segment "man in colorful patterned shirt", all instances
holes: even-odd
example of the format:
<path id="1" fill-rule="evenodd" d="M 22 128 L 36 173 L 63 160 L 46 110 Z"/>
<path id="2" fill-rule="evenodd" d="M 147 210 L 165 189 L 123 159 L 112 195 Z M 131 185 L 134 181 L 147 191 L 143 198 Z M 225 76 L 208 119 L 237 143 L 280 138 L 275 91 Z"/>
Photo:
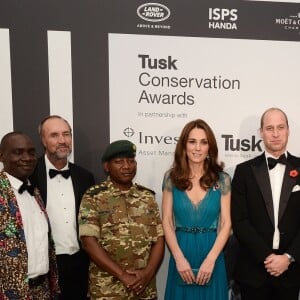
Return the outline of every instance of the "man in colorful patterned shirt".
<path id="1" fill-rule="evenodd" d="M 128 140 L 119 140 L 110 144 L 106 149 L 102 157 L 103 167 L 108 176 L 107 180 L 88 189 L 82 200 L 79 216 L 79 234 L 84 248 L 91 258 L 90 273 L 90 295 L 92 300 L 101 300 L 157 299 L 155 276 L 163 257 L 164 249 L 164 242 L 163 231 L 159 211 L 154 192 L 142 186 L 131 182 L 136 174 L 137 163 L 135 159 L 136 147 Z"/>
<path id="2" fill-rule="evenodd" d="M 40 194 L 37 188 L 33 188 L 28 179 L 32 173 L 36 164 L 36 157 L 35 148 L 30 138 L 26 135 L 20 132 L 12 132 L 7 134 L 2 138 L 0 146 L 0 160 L 3 164 L 4 168 L 0 173 L 0 300 L 12 299 L 29 300 L 47 300 L 54 299 L 58 291 L 57 272 L 54 247 L 54 243 L 51 237 L 49 222 L 46 212 L 43 206 Z"/>

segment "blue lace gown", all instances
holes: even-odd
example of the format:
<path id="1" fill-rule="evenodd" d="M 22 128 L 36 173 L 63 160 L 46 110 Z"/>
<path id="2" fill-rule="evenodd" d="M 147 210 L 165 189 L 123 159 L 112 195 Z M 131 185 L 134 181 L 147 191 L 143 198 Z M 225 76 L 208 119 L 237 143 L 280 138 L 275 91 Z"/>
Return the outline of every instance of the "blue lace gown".
<path id="1" fill-rule="evenodd" d="M 220 212 L 220 202 L 222 190 L 227 188 L 224 185 L 224 180 L 230 183 L 229 175 L 225 173 L 220 173 L 220 182 L 214 187 L 208 190 L 203 200 L 198 205 L 194 205 L 188 197 L 185 191 L 178 190 L 176 187 L 172 187 L 173 199 L 173 206 L 175 223 L 176 227 L 195 228 L 218 228 L 218 224 Z M 193 300 L 197 299 L 204 300 L 228 300 L 228 284 L 223 253 L 221 253 L 216 261 L 212 276 L 208 286 L 194 285 L 184 285 L 180 284 L 180 277 L 177 271 L 173 256 L 171 255 L 169 263 L 168 275 L 165 293 L 165 300 Z M 178 243 L 185 257 L 189 262 L 193 269 L 198 269 L 212 247 L 215 241 L 217 235 L 217 231 L 202 232 L 192 233 L 194 232 L 176 231 L 176 235 Z"/>

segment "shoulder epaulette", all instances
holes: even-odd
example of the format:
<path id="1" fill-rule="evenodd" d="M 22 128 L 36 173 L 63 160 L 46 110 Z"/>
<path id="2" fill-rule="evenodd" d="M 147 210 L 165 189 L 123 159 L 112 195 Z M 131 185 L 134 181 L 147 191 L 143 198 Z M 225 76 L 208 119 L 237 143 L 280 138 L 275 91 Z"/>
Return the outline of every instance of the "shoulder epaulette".
<path id="1" fill-rule="evenodd" d="M 146 190 L 150 192 L 154 195 L 155 195 L 155 191 L 152 190 L 146 187 L 139 184 L 136 184 L 137 189 L 142 190 Z"/>
<path id="2" fill-rule="evenodd" d="M 98 184 L 97 184 L 93 186 L 88 189 L 87 193 L 93 196 L 94 195 L 100 193 L 98 192 L 106 191 L 108 189 L 106 185 Z"/>

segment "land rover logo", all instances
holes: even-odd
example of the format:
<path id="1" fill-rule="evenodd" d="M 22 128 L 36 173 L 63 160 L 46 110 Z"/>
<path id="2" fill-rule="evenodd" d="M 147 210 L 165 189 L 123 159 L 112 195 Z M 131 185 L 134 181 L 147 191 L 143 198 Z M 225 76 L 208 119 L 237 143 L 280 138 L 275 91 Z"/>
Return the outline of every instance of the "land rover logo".
<path id="1" fill-rule="evenodd" d="M 137 13 L 140 18 L 147 21 L 152 22 L 160 22 L 165 20 L 169 18 L 170 14 L 170 11 L 168 7 L 159 3 L 147 3 L 142 5 L 137 8 Z"/>

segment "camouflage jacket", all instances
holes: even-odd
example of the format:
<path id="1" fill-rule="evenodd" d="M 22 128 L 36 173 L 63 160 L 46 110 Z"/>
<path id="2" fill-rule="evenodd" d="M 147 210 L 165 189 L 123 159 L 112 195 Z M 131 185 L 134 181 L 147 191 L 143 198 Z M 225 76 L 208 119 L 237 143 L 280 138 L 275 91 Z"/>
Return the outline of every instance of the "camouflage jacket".
<path id="1" fill-rule="evenodd" d="M 124 192 L 113 186 L 112 181 L 108 180 L 87 190 L 82 200 L 79 215 L 79 236 L 93 236 L 97 238 L 100 246 L 109 254 L 112 259 L 116 262 L 124 269 L 141 269 L 146 268 L 152 245 L 157 241 L 158 237 L 163 236 L 163 231 L 158 206 L 155 200 L 154 192 L 142 186 L 135 184 L 131 187 L 129 191 Z M 107 272 L 102 270 L 91 261 L 90 272 L 90 292 L 92 299 L 154 299 L 156 296 L 156 288 L 155 279 L 150 283 L 143 294 L 138 297 L 131 292 L 118 280 Z"/>

